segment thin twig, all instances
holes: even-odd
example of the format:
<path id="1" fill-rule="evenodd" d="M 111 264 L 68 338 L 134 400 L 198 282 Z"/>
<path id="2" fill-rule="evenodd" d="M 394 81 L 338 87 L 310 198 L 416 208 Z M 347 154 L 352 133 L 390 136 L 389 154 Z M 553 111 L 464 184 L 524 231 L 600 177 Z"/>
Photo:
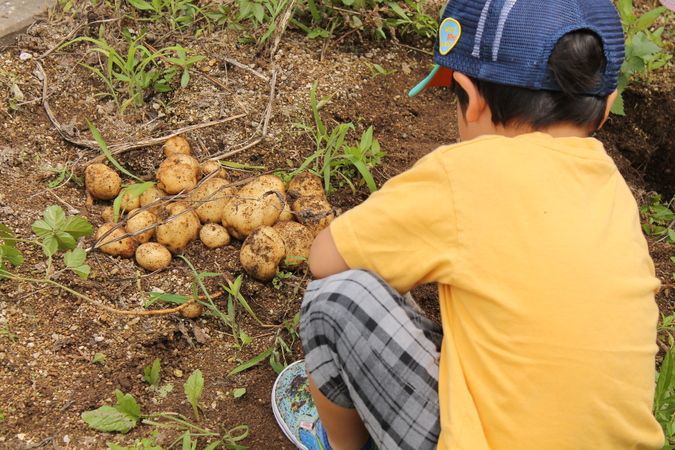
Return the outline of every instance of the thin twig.
<path id="1" fill-rule="evenodd" d="M 266 81 L 269 81 L 269 77 L 268 77 L 256 70 L 242 63 L 241 63 L 234 59 L 227 57 L 222 57 L 222 59 L 228 63 L 233 65 L 244 70 L 248 71 L 257 77 L 262 79 Z"/>
<path id="2" fill-rule="evenodd" d="M 273 44 L 270 50 L 270 59 L 273 60 L 275 55 L 277 51 L 282 37 L 293 14 L 293 10 L 295 5 L 296 0 L 291 0 L 284 13 L 280 21 L 278 22 L 274 38 Z"/>

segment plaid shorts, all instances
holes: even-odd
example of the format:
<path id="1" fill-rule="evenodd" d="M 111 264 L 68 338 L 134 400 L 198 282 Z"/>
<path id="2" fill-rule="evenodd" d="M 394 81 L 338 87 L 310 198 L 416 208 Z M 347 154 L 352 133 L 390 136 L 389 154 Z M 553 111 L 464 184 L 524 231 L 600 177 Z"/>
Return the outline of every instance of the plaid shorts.
<path id="1" fill-rule="evenodd" d="M 375 274 L 361 270 L 351 270 L 308 284 L 301 310 L 300 334 L 305 354 L 306 367 L 320 391 L 330 400 L 340 406 L 357 410 L 375 444 L 381 449 L 401 449 L 420 450 L 436 448 L 439 435 L 438 372 L 442 329 L 425 317 L 413 302 L 402 296 Z"/>

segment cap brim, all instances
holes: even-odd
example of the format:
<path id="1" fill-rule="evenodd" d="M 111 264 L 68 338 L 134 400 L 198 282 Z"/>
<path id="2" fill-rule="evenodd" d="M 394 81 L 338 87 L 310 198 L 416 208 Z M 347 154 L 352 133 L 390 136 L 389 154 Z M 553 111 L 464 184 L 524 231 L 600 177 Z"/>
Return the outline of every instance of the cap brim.
<path id="1" fill-rule="evenodd" d="M 438 65 L 435 65 L 427 77 L 425 78 L 409 91 L 408 95 L 412 97 L 418 94 L 427 88 L 431 87 L 448 86 L 452 86 L 453 76 L 453 71 L 449 68 Z"/>

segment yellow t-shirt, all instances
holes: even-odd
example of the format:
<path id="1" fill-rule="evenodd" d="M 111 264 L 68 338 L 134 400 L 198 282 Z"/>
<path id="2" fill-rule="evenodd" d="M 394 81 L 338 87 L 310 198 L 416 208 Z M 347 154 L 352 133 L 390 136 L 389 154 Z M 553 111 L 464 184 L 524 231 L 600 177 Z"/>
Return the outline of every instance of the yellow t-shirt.
<path id="1" fill-rule="evenodd" d="M 401 293 L 426 282 L 438 282 L 444 338 L 441 351 L 439 381 L 441 431 L 438 449 L 469 450 L 586 449 L 590 450 L 657 449 L 663 444 L 663 434 L 652 414 L 655 368 L 657 308 L 653 296 L 659 285 L 640 225 L 637 205 L 627 185 L 600 142 L 592 138 L 554 138 L 541 132 L 512 137 L 488 136 L 435 150 L 409 170 L 390 180 L 367 201 L 336 219 L 329 228 L 337 247 L 349 267 L 367 269 L 379 274 Z"/>

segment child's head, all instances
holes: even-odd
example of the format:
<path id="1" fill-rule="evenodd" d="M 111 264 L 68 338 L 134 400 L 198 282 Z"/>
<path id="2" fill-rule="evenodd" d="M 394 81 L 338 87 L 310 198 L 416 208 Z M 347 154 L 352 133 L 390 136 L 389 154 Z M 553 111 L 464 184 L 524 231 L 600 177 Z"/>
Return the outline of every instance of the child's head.
<path id="1" fill-rule="evenodd" d="M 460 113 L 459 122 L 462 140 L 490 132 L 507 134 L 514 131 L 548 130 L 558 127 L 566 127 L 587 134 L 598 129 L 606 117 L 617 86 L 618 75 L 624 56 L 623 34 L 618 14 L 610 0 L 450 0 L 445 9 L 435 49 L 435 61 L 437 65 L 429 76 L 411 91 L 411 96 L 429 86 L 451 86 L 457 95 Z"/>

